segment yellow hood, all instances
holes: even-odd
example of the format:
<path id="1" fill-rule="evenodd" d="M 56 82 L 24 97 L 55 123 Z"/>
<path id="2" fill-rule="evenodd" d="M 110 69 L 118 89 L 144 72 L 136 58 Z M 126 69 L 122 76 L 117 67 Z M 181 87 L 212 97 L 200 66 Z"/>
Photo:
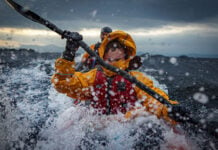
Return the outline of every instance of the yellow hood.
<path id="1" fill-rule="evenodd" d="M 119 30 L 112 32 L 105 37 L 105 38 L 102 42 L 100 47 L 99 48 L 99 55 L 103 60 L 103 58 L 107 44 L 112 41 L 116 39 L 122 44 L 126 46 L 128 50 L 128 54 L 130 57 L 128 59 L 124 60 L 126 62 L 118 62 L 113 65 L 114 66 L 119 68 L 123 70 L 127 69 L 129 65 L 130 60 L 136 55 L 136 46 L 134 41 L 130 35 L 129 34 Z M 105 72 L 111 72 L 108 70 L 104 69 Z M 110 76 L 112 75 L 111 73 Z"/>

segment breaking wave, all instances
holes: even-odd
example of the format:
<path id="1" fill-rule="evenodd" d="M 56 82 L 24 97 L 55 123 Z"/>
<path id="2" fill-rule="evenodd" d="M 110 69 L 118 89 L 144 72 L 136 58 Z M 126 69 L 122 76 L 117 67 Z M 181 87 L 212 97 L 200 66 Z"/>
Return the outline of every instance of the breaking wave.
<path id="1" fill-rule="evenodd" d="M 51 85 L 50 80 L 53 70 L 54 60 L 44 61 L 46 60 L 34 60 L 28 67 L 12 69 L 2 74 L 0 79 L 1 85 L 0 98 L 0 108 L 1 112 L 0 117 L 0 145 L 1 149 L 30 149 L 57 150 L 62 149 L 66 150 L 75 149 L 145 149 L 173 149 L 180 146 L 187 149 L 199 149 L 196 147 L 202 139 L 193 135 L 189 138 L 179 126 L 178 129 L 182 134 L 175 133 L 172 128 L 167 125 L 163 120 L 158 119 L 154 116 L 149 114 L 145 117 L 139 117 L 130 121 L 123 120 L 122 114 L 111 116 L 103 116 L 93 115 L 93 110 L 82 103 L 81 105 L 73 105 L 72 99 L 63 94 L 57 93 Z M 167 91 L 166 86 L 159 84 L 155 80 L 155 84 L 159 87 Z M 214 143 L 210 143 L 214 148 Z"/>

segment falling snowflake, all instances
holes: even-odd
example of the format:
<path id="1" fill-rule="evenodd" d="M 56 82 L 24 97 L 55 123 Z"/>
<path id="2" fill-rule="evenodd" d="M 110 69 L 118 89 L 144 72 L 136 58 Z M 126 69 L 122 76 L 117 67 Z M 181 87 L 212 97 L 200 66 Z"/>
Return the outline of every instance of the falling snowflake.
<path id="1" fill-rule="evenodd" d="M 97 10 L 93 10 L 91 13 L 91 15 L 93 18 L 96 17 L 97 13 Z"/>

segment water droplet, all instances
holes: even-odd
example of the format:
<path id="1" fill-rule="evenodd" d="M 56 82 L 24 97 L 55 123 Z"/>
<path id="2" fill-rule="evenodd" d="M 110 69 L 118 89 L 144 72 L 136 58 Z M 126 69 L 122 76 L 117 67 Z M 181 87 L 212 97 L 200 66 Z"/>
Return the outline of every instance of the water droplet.
<path id="1" fill-rule="evenodd" d="M 165 74 L 164 73 L 164 70 L 161 69 L 157 72 L 161 75 Z"/>
<path id="2" fill-rule="evenodd" d="M 186 71 L 185 76 L 189 76 L 190 74 L 191 73 L 187 72 Z"/>
<path id="3" fill-rule="evenodd" d="M 171 57 L 169 61 L 171 63 L 175 65 L 177 65 L 177 59 L 175 57 Z"/>
<path id="4" fill-rule="evenodd" d="M 199 93 L 195 93 L 193 96 L 194 100 L 195 100 L 203 104 L 206 104 L 208 101 L 208 96 L 202 93 L 198 92 Z"/>
<path id="5" fill-rule="evenodd" d="M 204 89 L 206 88 L 203 87 L 199 88 L 199 90 L 200 92 L 204 92 L 206 90 Z"/>
<path id="6" fill-rule="evenodd" d="M 174 77 L 170 76 L 168 78 L 169 82 L 170 81 L 174 80 Z"/>

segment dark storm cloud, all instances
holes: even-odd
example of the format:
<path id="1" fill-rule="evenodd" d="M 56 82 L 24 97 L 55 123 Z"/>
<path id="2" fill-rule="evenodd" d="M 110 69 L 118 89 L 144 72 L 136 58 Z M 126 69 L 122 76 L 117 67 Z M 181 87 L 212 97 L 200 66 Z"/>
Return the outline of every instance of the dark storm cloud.
<path id="1" fill-rule="evenodd" d="M 71 20 L 75 21 L 80 20 L 85 20 L 89 22 L 105 23 L 119 25 L 128 28 L 128 27 L 133 28 L 137 27 L 156 26 L 166 24 L 166 22 L 199 22 L 206 19 L 216 17 L 218 16 L 218 10 L 217 8 L 218 4 L 218 0 L 125 0 L 127 1 L 121 0 L 61 0 L 32 0 L 28 1 L 24 0 L 15 0 L 19 3 L 24 6 L 29 8 L 40 15 L 52 21 L 67 21 Z M 0 26 L 25 26 L 38 27 L 38 25 L 32 23 L 25 18 L 19 15 L 13 10 L 6 6 L 5 2 L 1 0 L 0 5 L 1 14 L 0 15 L 1 21 Z M 148 20 L 157 20 L 152 22 Z"/>

